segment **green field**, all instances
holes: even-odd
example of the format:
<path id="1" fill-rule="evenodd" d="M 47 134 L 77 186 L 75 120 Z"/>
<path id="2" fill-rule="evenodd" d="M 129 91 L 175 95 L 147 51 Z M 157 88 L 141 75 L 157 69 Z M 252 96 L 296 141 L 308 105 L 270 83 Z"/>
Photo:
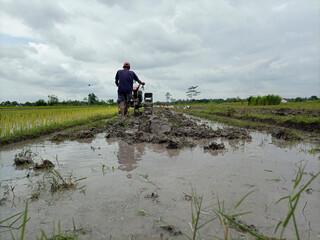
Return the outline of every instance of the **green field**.
<path id="1" fill-rule="evenodd" d="M 93 106 L 91 107 L 49 107 L 27 108 L 23 107 L 9 108 L 0 108 L 0 142 L 7 141 L 14 139 L 51 132 L 80 124 L 84 124 L 113 116 L 118 112 L 118 108 L 114 106 L 101 107 Z"/>
<path id="2" fill-rule="evenodd" d="M 188 108 L 185 106 L 176 106 L 176 111 L 184 112 L 193 115 L 224 123 L 241 127 L 259 129 L 263 130 L 264 129 L 269 130 L 276 127 L 283 127 L 315 133 L 320 133 L 320 100 L 315 101 L 284 103 L 277 105 L 249 106 L 247 102 L 224 103 L 218 104 L 211 103 L 201 104 L 193 103 Z"/>

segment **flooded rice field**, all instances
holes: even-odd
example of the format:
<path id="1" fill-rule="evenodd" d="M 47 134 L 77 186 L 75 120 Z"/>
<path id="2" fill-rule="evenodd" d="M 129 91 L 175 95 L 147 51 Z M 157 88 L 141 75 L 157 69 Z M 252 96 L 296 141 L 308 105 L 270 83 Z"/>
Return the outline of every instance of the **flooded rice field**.
<path id="1" fill-rule="evenodd" d="M 77 232 L 80 239 L 186 239 L 193 234 L 190 225 L 192 221 L 192 196 L 202 197 L 203 200 L 199 222 L 201 224 L 215 217 L 215 211 L 223 207 L 227 214 L 251 212 L 237 217 L 237 221 L 264 236 L 271 237 L 279 236 L 282 227 L 274 234 L 277 224 L 285 219 L 288 212 L 288 200 L 276 201 L 291 194 L 299 166 L 305 166 L 303 177 L 299 186 L 307 183 L 320 169 L 319 153 L 314 153 L 311 149 L 318 149 L 319 145 L 303 142 L 288 142 L 275 139 L 268 134 L 257 132 L 249 132 L 252 138 L 236 139 L 220 136 L 213 138 L 202 138 L 192 139 L 192 147 L 186 142 L 177 141 L 185 146 L 174 148 L 169 141 L 137 141 L 133 138 L 120 137 L 108 132 L 96 134 L 93 139 L 53 142 L 47 138 L 0 147 L 0 221 L 24 211 L 28 199 L 28 219 L 25 231 L 25 239 L 35 239 L 42 236 L 42 230 L 48 237 L 59 230 L 67 235 Z M 301 239 L 320 239 L 320 181 L 318 176 L 302 193 L 295 211 L 295 216 Z M 18 167 L 13 164 L 15 155 L 29 149 L 35 162 L 40 163 L 46 159 L 52 161 L 56 175 L 47 170 L 37 170 L 30 167 Z M 197 231 L 203 239 L 215 239 L 214 235 L 223 239 L 223 228 L 218 218 Z M 12 239 L 11 233 L 16 237 L 20 236 L 22 218 L 10 226 L 15 217 L 1 224 L 0 239 Z M 253 239 L 242 231 L 230 229 L 230 239 Z M 292 219 L 285 230 L 284 236 L 288 239 L 297 239 Z M 53 188 L 54 182 L 62 179 L 73 184 L 70 188 Z M 204 122 L 215 130 L 224 127 L 215 123 Z M 220 150 L 208 147 L 213 141 L 218 145 L 224 143 Z M 193 118 L 192 122 L 205 123 Z"/>

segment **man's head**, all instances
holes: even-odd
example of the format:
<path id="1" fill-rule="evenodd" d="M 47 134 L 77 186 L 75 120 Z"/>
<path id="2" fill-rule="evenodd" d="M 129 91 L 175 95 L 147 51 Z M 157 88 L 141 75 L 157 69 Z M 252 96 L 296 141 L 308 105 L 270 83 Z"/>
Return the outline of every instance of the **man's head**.
<path id="1" fill-rule="evenodd" d="M 130 69 L 130 63 L 129 62 L 125 62 L 123 66 L 123 68 Z"/>

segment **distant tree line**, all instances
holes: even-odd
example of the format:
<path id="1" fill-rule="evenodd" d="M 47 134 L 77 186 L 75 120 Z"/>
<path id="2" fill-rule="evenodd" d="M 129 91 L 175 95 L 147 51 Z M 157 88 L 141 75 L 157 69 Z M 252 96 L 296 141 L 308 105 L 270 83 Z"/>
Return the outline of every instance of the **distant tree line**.
<path id="1" fill-rule="evenodd" d="M 279 95 L 268 95 L 264 96 L 260 96 L 256 97 L 250 96 L 248 99 L 248 105 L 279 105 L 281 103 L 282 99 Z"/>
<path id="2" fill-rule="evenodd" d="M 72 100 L 62 101 L 60 102 L 57 96 L 53 95 L 48 95 L 48 99 L 46 102 L 44 99 L 40 99 L 34 102 L 30 102 L 28 101 L 24 103 L 19 103 L 16 101 L 5 101 L 0 103 L 1 106 L 57 106 L 62 105 L 75 106 L 96 105 L 116 105 L 116 101 L 115 103 L 113 99 L 106 100 L 108 101 L 100 100 L 99 100 L 97 96 L 93 93 L 91 93 L 81 101 L 77 100 Z"/>
<path id="3" fill-rule="evenodd" d="M 106 106 L 116 105 L 116 103 L 112 98 L 106 101 L 102 100 L 99 100 L 97 96 L 93 93 L 91 93 L 81 101 L 75 100 L 59 101 L 58 97 L 54 95 L 49 95 L 47 101 L 40 99 L 34 102 L 19 103 L 16 101 L 5 101 L 0 103 L 0 106 L 56 106 L 63 105 L 74 106 L 97 105 L 108 105 Z M 270 97 L 266 100 L 267 96 L 261 97 L 257 96 L 259 97 L 239 98 L 240 97 L 234 98 L 230 98 L 224 99 L 220 98 L 216 99 L 211 99 L 213 98 L 208 99 L 204 98 L 205 99 L 181 99 L 177 100 L 172 98 L 170 93 L 166 93 L 167 102 L 171 104 L 180 104 L 203 103 L 217 103 L 240 102 L 247 103 L 252 102 L 255 106 L 254 102 L 263 103 L 265 101 L 270 101 Z M 317 96 L 312 96 L 308 98 L 297 97 L 295 98 L 283 98 L 279 97 L 280 101 L 284 100 L 288 102 L 300 102 L 307 101 L 320 100 Z M 156 105 L 160 105 L 164 102 L 159 101 L 154 103 Z M 269 96 L 278 96 L 276 95 L 267 95 Z"/>
<path id="4" fill-rule="evenodd" d="M 172 99 L 169 99 L 172 100 L 167 102 L 174 105 L 177 104 L 181 104 L 202 103 L 222 103 L 241 102 L 246 103 L 253 100 L 254 99 L 258 98 L 258 103 L 264 103 L 264 101 L 267 101 L 266 98 L 268 96 L 263 96 L 265 97 L 256 97 L 242 98 L 236 97 L 238 98 L 230 98 L 224 99 L 220 98 L 216 99 L 209 98 L 211 99 L 196 99 L 198 100 L 192 99 L 186 99 L 188 100 L 180 99 L 178 100 L 170 98 Z M 273 97 L 275 98 L 268 98 L 268 101 L 274 101 L 276 100 L 282 102 L 280 101 L 285 100 L 287 102 L 298 102 L 309 101 L 320 100 L 317 96 L 312 96 L 308 98 L 303 98 L 299 97 L 293 98 L 282 98 L 278 96 L 279 98 Z M 154 103 L 156 105 L 161 105 L 164 103 L 159 101 Z M 269 96 L 277 96 L 277 95 L 267 95 Z M 168 98 L 166 99 L 169 100 Z"/>
<path id="5" fill-rule="evenodd" d="M 172 100 L 168 103 L 175 105 L 176 103 L 177 105 L 182 104 L 200 103 L 217 103 L 234 102 L 245 102 L 248 100 L 246 99 L 242 99 L 238 97 L 237 98 L 233 98 L 221 99 L 223 98 L 215 99 L 196 99 L 198 100 L 192 99 L 186 99 L 188 100 L 182 99 L 177 100 L 175 99 L 170 99 Z M 153 103 L 156 105 L 160 105 L 163 103 L 158 101 L 158 102 Z"/>

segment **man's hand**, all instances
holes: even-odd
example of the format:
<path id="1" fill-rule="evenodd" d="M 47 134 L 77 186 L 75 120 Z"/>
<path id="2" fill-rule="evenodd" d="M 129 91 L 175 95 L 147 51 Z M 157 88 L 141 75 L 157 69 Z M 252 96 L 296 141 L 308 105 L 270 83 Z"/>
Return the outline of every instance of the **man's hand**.
<path id="1" fill-rule="evenodd" d="M 145 83 L 145 82 L 141 82 L 141 83 L 144 87 Z"/>

